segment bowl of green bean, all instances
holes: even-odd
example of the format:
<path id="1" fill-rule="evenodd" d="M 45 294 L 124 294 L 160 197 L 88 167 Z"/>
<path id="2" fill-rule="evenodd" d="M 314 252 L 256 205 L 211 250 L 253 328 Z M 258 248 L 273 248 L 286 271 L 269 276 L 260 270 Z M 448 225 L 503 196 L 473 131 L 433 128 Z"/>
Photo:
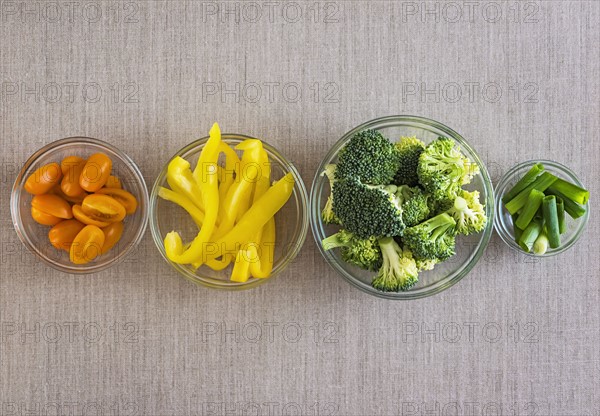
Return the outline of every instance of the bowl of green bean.
<path id="1" fill-rule="evenodd" d="M 546 257 L 557 255 L 572 247 L 579 239 L 585 230 L 589 217 L 590 210 L 589 201 L 589 192 L 574 172 L 562 164 L 548 160 L 531 160 L 519 164 L 508 171 L 501 179 L 496 187 L 495 202 L 497 215 L 494 220 L 494 226 L 501 238 L 509 247 L 531 256 Z"/>

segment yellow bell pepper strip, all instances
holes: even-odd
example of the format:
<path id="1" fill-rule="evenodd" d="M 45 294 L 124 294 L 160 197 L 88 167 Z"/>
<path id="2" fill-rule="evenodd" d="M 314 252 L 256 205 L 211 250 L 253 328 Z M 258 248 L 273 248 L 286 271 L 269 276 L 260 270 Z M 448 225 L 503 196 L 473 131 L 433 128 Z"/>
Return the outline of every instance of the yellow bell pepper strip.
<path id="1" fill-rule="evenodd" d="M 260 253 L 256 252 L 256 246 L 251 246 L 250 249 L 254 251 L 251 255 L 256 255 L 258 260 L 251 263 L 250 267 L 251 275 L 256 278 L 268 278 L 272 272 L 274 259 L 274 252 L 276 236 L 275 218 L 271 217 L 263 227 L 259 245 Z"/>
<path id="2" fill-rule="evenodd" d="M 295 182 L 292 173 L 288 173 L 267 190 L 250 208 L 237 224 L 226 234 L 211 245 L 211 253 L 206 252 L 199 261 L 204 262 L 209 258 L 216 258 L 227 252 L 235 252 L 239 251 L 241 245 L 249 241 L 253 238 L 263 225 L 279 211 L 288 200 L 292 194 Z"/>
<path id="3" fill-rule="evenodd" d="M 167 181 L 172 190 L 187 197 L 191 201 L 200 209 L 204 209 L 201 190 L 194 178 L 188 161 L 179 156 L 172 159 L 167 168 Z"/>
<path id="4" fill-rule="evenodd" d="M 205 208 L 205 217 L 202 227 L 190 246 L 184 252 L 181 237 L 177 232 L 173 231 L 167 234 L 164 241 L 165 249 L 168 258 L 172 261 L 179 264 L 188 264 L 198 262 L 202 257 L 206 244 L 213 233 L 215 226 L 218 213 L 219 202 L 217 169 L 216 169 L 221 139 L 221 135 L 219 127 L 215 122 L 209 133 L 210 137 L 203 149 L 200 155 L 197 166 L 194 172 L 196 181 L 198 184 L 201 192 L 203 204 Z"/>
<path id="5" fill-rule="evenodd" d="M 243 249 L 238 251 L 231 274 L 230 280 L 234 282 L 238 282 L 242 283 L 247 281 L 250 276 L 250 272 L 251 262 L 249 256 L 251 252 L 247 249 Z"/>
<path id="6" fill-rule="evenodd" d="M 224 269 L 229 266 L 229 265 L 232 261 L 234 255 L 227 253 L 225 254 L 224 254 L 220 260 L 216 259 L 209 259 L 206 261 L 206 265 L 215 271 L 219 271 Z M 196 263 L 192 265 L 197 269 L 202 264 Z M 198 267 L 195 266 L 198 265 Z"/>
<path id="7" fill-rule="evenodd" d="M 260 149 L 257 143 L 262 147 L 259 140 L 253 139 L 248 139 L 238 145 L 236 148 L 244 151 L 241 162 L 240 176 L 229 189 L 226 198 L 222 203 L 220 213 L 221 221 L 218 229 L 215 234 L 214 238 L 217 239 L 230 231 L 233 227 L 239 210 L 247 211 L 251 201 L 251 195 L 257 176 L 259 159 Z"/>
<path id="8" fill-rule="evenodd" d="M 173 191 L 167 188 L 161 187 L 159 189 L 158 196 L 163 199 L 174 203 L 178 205 L 184 209 L 192 218 L 199 228 L 202 227 L 204 220 L 205 216 L 203 211 L 199 208 L 189 199 L 184 195 Z"/>
<path id="9" fill-rule="evenodd" d="M 267 154 L 261 144 L 259 155 L 259 161 L 260 173 L 256 183 L 255 190 L 253 197 L 253 203 L 255 203 L 269 188 L 271 184 L 271 166 Z"/>
<path id="10" fill-rule="evenodd" d="M 226 143 L 222 142 L 220 146 L 220 152 L 225 155 L 225 167 L 223 170 L 223 179 L 220 184 L 219 189 L 219 193 L 220 201 L 224 201 L 228 191 L 231 186 L 234 182 L 235 178 L 239 177 L 239 171 L 241 162 L 236 152 Z"/>

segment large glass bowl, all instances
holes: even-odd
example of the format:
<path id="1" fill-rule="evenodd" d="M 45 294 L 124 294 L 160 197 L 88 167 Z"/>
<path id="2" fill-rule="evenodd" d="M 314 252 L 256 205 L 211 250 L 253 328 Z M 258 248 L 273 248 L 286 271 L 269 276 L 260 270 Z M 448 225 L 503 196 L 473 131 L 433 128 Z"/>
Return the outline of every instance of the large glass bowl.
<path id="1" fill-rule="evenodd" d="M 28 159 L 15 180 L 11 195 L 11 214 L 15 230 L 25 246 L 47 264 L 61 271 L 74 274 L 84 274 L 97 272 L 113 265 L 124 259 L 127 254 L 138 245 L 145 231 L 148 217 L 148 192 L 141 172 L 132 159 L 120 150 L 108 143 L 97 139 L 84 137 L 70 137 L 53 142 L 41 148 Z M 78 156 L 86 158 L 93 154 L 99 152 L 104 153 L 110 157 L 113 163 L 112 174 L 119 178 L 124 188 L 135 196 L 138 203 L 138 207 L 135 213 L 125 217 L 123 234 L 117 245 L 107 252 L 86 264 L 78 265 L 70 262 L 68 252 L 54 248 L 47 237 L 50 227 L 41 225 L 34 221 L 31 216 L 31 204 L 32 196 L 24 190 L 24 184 L 28 177 L 38 168 L 52 162 L 60 163 L 62 159 L 68 156 Z"/>
<path id="2" fill-rule="evenodd" d="M 513 223 L 511 215 L 506 209 L 502 200 L 504 196 L 516 183 L 520 179 L 537 163 L 542 163 L 546 171 L 553 174 L 558 177 L 571 182 L 581 187 L 585 188 L 575 173 L 565 166 L 559 163 L 548 160 L 530 160 L 517 165 L 504 174 L 496 187 L 496 193 L 495 202 L 497 214 L 495 218 L 494 225 L 497 232 L 503 241 L 511 248 L 521 253 L 535 257 L 549 257 L 562 253 L 574 245 L 582 235 L 588 222 L 589 216 L 589 201 L 585 204 L 586 212 L 581 218 L 574 219 L 567 214 L 565 218 L 566 222 L 566 229 L 565 233 L 561 235 L 561 245 L 557 248 L 548 248 L 545 254 L 541 255 L 525 252 L 518 244 L 515 239 Z"/>
<path id="3" fill-rule="evenodd" d="M 494 207 L 493 189 L 489 175 L 482 161 L 473 148 L 457 132 L 438 122 L 423 117 L 398 115 L 380 118 L 366 122 L 347 132 L 329 151 L 323 159 L 314 177 L 310 200 L 310 216 L 313 235 L 321 253 L 330 266 L 352 285 L 369 294 L 383 298 L 398 300 L 405 300 L 421 298 L 441 292 L 461 280 L 475 265 L 481 257 L 490 239 L 493 227 Z M 329 180 L 321 174 L 329 163 L 337 163 L 338 153 L 354 134 L 365 129 L 376 129 L 391 140 L 396 141 L 402 136 L 415 136 L 427 144 L 441 136 L 452 138 L 459 144 L 463 153 L 479 166 L 480 172 L 464 189 L 480 191 L 480 201 L 484 204 L 488 221 L 483 232 L 467 236 L 457 236 L 456 254 L 446 261 L 435 266 L 433 270 L 419 272 L 419 283 L 409 290 L 401 292 L 383 292 L 375 289 L 370 285 L 375 274 L 345 263 L 340 256 L 338 249 L 324 251 L 320 241 L 336 232 L 340 227 L 324 224 L 321 218 L 321 212 L 330 193 Z"/>
<path id="4" fill-rule="evenodd" d="M 299 252 L 305 240 L 308 228 L 308 197 L 306 189 L 299 173 L 292 163 L 274 148 L 263 141 L 263 145 L 269 157 L 272 180 L 278 180 L 288 173 L 292 173 L 295 183 L 292 195 L 285 205 L 276 215 L 276 241 L 273 268 L 270 278 L 251 278 L 244 283 L 230 281 L 231 265 L 222 271 L 215 271 L 205 265 L 196 270 L 190 265 L 177 264 L 167 258 L 164 245 L 164 238 L 168 232 L 175 230 L 180 233 L 184 242 L 190 241 L 196 236 L 198 229 L 196 225 L 185 211 L 174 203 L 164 200 L 158 196 L 159 187 L 168 187 L 166 177 L 168 161 L 165 165 L 155 181 L 150 198 L 150 227 L 154 241 L 162 257 L 183 277 L 197 284 L 216 289 L 236 290 L 249 289 L 268 282 L 281 273 L 293 260 Z M 180 156 L 195 166 L 200 154 L 209 137 L 204 137 L 182 148 L 173 157 Z M 222 134 L 222 141 L 233 147 L 250 137 L 238 134 Z"/>

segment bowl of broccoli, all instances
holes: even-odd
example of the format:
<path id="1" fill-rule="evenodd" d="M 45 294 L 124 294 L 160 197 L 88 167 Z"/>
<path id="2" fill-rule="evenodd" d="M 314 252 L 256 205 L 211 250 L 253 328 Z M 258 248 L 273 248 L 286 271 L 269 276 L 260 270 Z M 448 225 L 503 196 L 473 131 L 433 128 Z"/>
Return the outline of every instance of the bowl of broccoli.
<path id="1" fill-rule="evenodd" d="M 319 166 L 312 185 L 310 204 L 311 224 L 314 238 L 325 260 L 346 280 L 365 292 L 387 299 L 416 299 L 439 293 L 456 283 L 470 271 L 481 257 L 490 239 L 493 227 L 494 205 L 493 187 L 488 173 L 478 154 L 457 132 L 438 122 L 417 116 L 388 116 L 364 123 L 348 132 L 331 148 Z"/>

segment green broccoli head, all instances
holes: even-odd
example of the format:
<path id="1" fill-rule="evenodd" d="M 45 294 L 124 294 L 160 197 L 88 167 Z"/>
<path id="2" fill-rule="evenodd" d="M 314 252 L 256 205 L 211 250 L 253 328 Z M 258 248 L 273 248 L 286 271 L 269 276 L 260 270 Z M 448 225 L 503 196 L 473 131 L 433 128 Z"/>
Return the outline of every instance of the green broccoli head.
<path id="1" fill-rule="evenodd" d="M 409 289 L 415 285 L 418 281 L 418 271 L 415 259 L 414 259 L 410 250 L 402 249 L 394 239 L 390 237 L 380 238 L 379 243 L 381 250 L 383 259 L 383 263 L 376 276 L 372 281 L 372 285 L 375 289 L 386 292 L 404 291 Z"/>
<path id="2" fill-rule="evenodd" d="M 446 213 L 441 213 L 415 226 L 406 228 L 404 232 L 402 240 L 415 257 L 423 259 L 430 259 L 445 260 L 455 254 L 455 238 L 453 232 L 453 228 L 457 223 L 451 216 Z"/>
<path id="3" fill-rule="evenodd" d="M 484 207 L 479 200 L 479 192 L 477 191 L 470 192 L 462 190 L 459 196 L 457 196 L 452 207 L 447 210 L 447 213 L 453 217 L 456 222 L 453 232 L 467 235 L 480 232 L 486 227 L 487 217 L 485 213 Z"/>
<path id="4" fill-rule="evenodd" d="M 373 237 L 363 239 L 346 230 L 342 229 L 337 233 L 326 238 L 322 241 L 322 245 L 325 250 L 329 250 L 335 248 L 340 248 L 342 260 L 346 262 L 367 270 L 374 271 L 378 270 L 382 262 L 381 252 L 377 238 Z"/>
<path id="5" fill-rule="evenodd" d="M 425 259 L 417 258 L 415 259 L 417 268 L 420 271 L 426 271 L 433 270 L 436 264 L 438 264 L 440 260 L 438 259 Z"/>
<path id="6" fill-rule="evenodd" d="M 405 185 L 414 186 L 418 184 L 418 175 L 417 173 L 420 155 L 425 149 L 425 144 L 420 140 L 415 137 L 403 137 L 395 144 L 399 156 L 399 167 L 394 177 L 394 183 L 398 185 Z"/>
<path id="7" fill-rule="evenodd" d="M 329 180 L 330 190 L 331 190 L 325 205 L 321 213 L 322 220 L 326 224 L 339 224 L 339 220 L 333 212 L 333 201 L 332 192 L 335 182 L 335 178 L 336 164 L 330 164 L 325 167 L 327 168 L 320 174 L 326 176 Z"/>
<path id="8" fill-rule="evenodd" d="M 411 187 L 407 185 L 403 185 L 398 187 L 396 194 L 401 202 L 402 216 L 403 221 L 407 227 L 414 226 L 428 218 L 430 214 L 429 199 L 430 199 L 428 194 L 424 193 L 422 189 L 418 187 Z"/>
<path id="9" fill-rule="evenodd" d="M 333 189 L 333 212 L 340 220 L 343 227 L 361 238 L 401 235 L 405 227 L 402 218 L 402 211 L 398 199 L 394 193 L 397 189 L 394 185 L 384 186 L 377 186 L 365 185 L 355 178 L 349 178 L 344 180 L 337 180 Z"/>
<path id="10" fill-rule="evenodd" d="M 463 155 L 463 163 L 465 167 L 465 171 L 462 177 L 461 181 L 462 185 L 469 184 L 473 178 L 475 176 L 480 173 L 480 169 L 478 164 L 472 161 L 467 157 Z"/>
<path id="11" fill-rule="evenodd" d="M 438 200 L 445 199 L 454 199 L 457 195 L 466 177 L 465 158 L 456 144 L 451 138 L 440 137 L 429 144 L 421 154 L 419 159 L 418 170 L 419 181 L 426 191 L 432 194 L 434 198 Z"/>
<path id="12" fill-rule="evenodd" d="M 399 164 L 399 160 L 398 153 L 394 145 L 390 141 L 377 131 L 369 129 L 356 133 L 340 151 L 338 157 L 337 167 L 335 171 L 335 175 L 336 179 L 345 179 L 351 177 L 357 178 L 363 183 L 375 185 L 386 185 L 391 183 L 398 168 Z"/>

